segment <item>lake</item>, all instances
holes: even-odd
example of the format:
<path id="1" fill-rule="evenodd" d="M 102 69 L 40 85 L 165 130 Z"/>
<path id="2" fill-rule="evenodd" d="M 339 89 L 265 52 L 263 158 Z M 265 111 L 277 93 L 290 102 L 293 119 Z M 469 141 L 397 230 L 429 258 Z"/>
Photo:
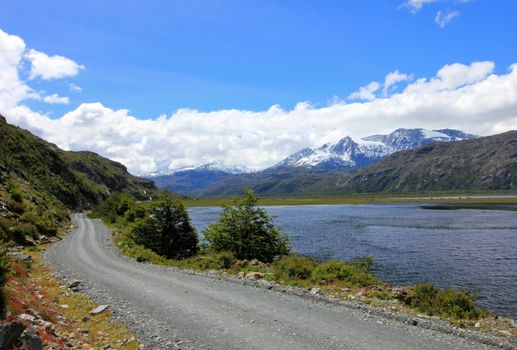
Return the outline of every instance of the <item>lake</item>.
<path id="1" fill-rule="evenodd" d="M 426 210 L 415 204 L 375 204 L 367 205 L 266 206 L 269 214 L 275 216 L 275 223 L 283 227 L 283 232 L 288 234 L 294 251 L 324 260 L 331 259 L 346 260 L 370 255 L 375 259 L 375 275 L 394 286 L 430 282 L 438 286 L 479 291 L 479 304 L 499 314 L 517 318 L 517 213 L 511 211 L 462 209 L 458 210 Z M 217 221 L 221 209 L 217 207 L 189 208 L 192 222 L 199 232 L 210 223 Z"/>

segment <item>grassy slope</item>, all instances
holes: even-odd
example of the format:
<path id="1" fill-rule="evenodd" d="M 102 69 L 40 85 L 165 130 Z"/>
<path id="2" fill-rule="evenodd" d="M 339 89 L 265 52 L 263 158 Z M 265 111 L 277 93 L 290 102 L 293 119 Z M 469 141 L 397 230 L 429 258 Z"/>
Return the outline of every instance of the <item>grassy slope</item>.
<path id="1" fill-rule="evenodd" d="M 143 197 L 146 189 L 152 191 L 154 187 L 152 181 L 135 177 L 129 174 L 124 166 L 91 152 L 66 152 L 23 129 L 10 125 L 0 115 L 0 175 L 14 174 L 16 178 L 30 186 L 34 191 L 46 193 L 70 208 L 82 208 L 92 206 L 106 198 L 111 191 L 127 190 Z"/>
<path id="2" fill-rule="evenodd" d="M 415 150 L 398 152 L 388 157 L 376 164 L 365 169 L 359 174 L 346 181 L 342 186 L 342 190 L 353 192 L 400 192 L 423 191 L 472 190 L 515 190 L 517 186 L 517 131 L 511 131 L 502 134 L 464 141 L 449 143 L 435 143 L 423 146 Z"/>
<path id="3" fill-rule="evenodd" d="M 384 192 L 399 193 L 441 191 L 474 191 L 515 190 L 517 186 L 517 131 L 471 140 L 448 143 L 440 142 L 423 146 L 415 150 L 394 153 L 383 160 L 360 171 L 340 170 L 323 171 L 290 168 L 269 170 L 253 174 L 247 174 L 219 180 L 209 186 L 194 193 L 198 197 L 222 197 L 242 194 L 245 188 L 251 188 L 257 193 L 263 196 L 316 196 L 345 195 L 351 193 L 375 193 Z"/>
<path id="4" fill-rule="evenodd" d="M 45 327 L 37 327 L 44 344 L 56 342 L 59 349 L 66 342 L 72 342 L 84 349 L 101 348 L 108 344 L 117 349 L 137 349 L 138 344 L 126 329 L 112 320 L 109 312 L 93 317 L 87 315 L 95 304 L 84 295 L 73 293 L 60 287 L 60 282 L 52 277 L 50 272 L 42 266 L 39 249 L 41 241 L 49 241 L 64 234 L 67 228 L 69 211 L 92 207 L 109 196 L 112 191 L 126 191 L 138 198 L 147 198 L 156 191 L 151 181 L 131 176 L 124 166 L 90 152 L 66 152 L 22 129 L 10 125 L 0 115 L 0 245 L 31 245 L 29 254 L 33 256 L 34 264 L 22 264 L 16 261 L 9 265 L 6 287 L 8 312 L 8 321 L 16 320 L 18 314 L 35 312 L 40 314 L 43 320 L 52 323 L 52 331 L 48 332 Z M 60 304 L 68 304 L 68 308 L 61 308 Z"/>
<path id="5" fill-rule="evenodd" d="M 300 196 L 265 196 L 260 198 L 259 204 L 264 206 L 283 205 L 353 204 L 384 203 L 486 203 L 517 203 L 517 198 L 469 198 L 469 196 L 484 196 L 517 195 L 516 191 L 493 191 L 489 192 L 438 192 L 416 193 L 377 193 L 353 194 L 346 196 L 310 196 L 306 197 Z M 232 202 L 233 197 L 208 197 L 204 198 L 178 198 L 187 207 L 193 207 L 216 206 L 226 205 Z"/>

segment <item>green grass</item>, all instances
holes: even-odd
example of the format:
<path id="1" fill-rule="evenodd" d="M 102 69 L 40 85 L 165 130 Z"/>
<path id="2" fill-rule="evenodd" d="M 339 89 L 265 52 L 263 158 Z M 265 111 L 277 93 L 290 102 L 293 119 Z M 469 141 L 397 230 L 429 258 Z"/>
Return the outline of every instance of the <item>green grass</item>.
<path id="1" fill-rule="evenodd" d="M 448 288 L 446 289 L 439 289 L 430 284 L 419 284 L 414 287 L 414 295 L 410 300 L 410 305 L 420 311 L 432 316 L 451 317 L 454 319 L 469 319 L 476 320 L 487 315 L 487 311 L 479 307 L 475 303 L 475 299 L 469 291 L 459 291 Z"/>
<path id="2" fill-rule="evenodd" d="M 258 204 L 265 206 L 300 205 L 341 204 L 391 203 L 419 203 L 423 202 L 430 203 L 517 203 L 517 198 L 466 198 L 450 199 L 436 198 L 423 200 L 422 197 L 476 196 L 485 195 L 517 195 L 517 191 L 494 191 L 492 192 L 437 192 L 415 193 L 378 193 L 356 194 L 332 196 L 310 197 L 302 197 L 295 196 L 283 197 L 265 196 L 260 198 Z M 183 205 L 187 207 L 197 207 L 230 205 L 234 197 L 209 197 L 207 198 L 178 198 Z"/>

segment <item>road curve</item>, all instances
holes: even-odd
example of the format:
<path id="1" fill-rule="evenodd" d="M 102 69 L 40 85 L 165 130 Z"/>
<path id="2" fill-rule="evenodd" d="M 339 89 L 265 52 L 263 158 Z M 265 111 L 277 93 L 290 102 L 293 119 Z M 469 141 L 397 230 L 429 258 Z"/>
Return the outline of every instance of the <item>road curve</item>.
<path id="1" fill-rule="evenodd" d="M 110 304 L 116 315 L 129 322 L 130 326 L 148 343 L 154 343 L 154 348 L 171 349 L 175 347 L 205 349 L 380 349 L 490 349 L 491 347 L 471 342 L 462 338 L 368 315 L 361 310 L 309 300 L 277 291 L 251 287 L 225 280 L 220 280 L 147 264 L 140 264 L 119 256 L 114 250 L 109 231 L 101 221 L 89 219 L 81 213 L 73 216 L 75 228 L 72 234 L 51 248 L 46 254 L 47 262 L 66 275 L 80 278 L 93 287 L 85 292 L 107 300 L 98 300 Z M 96 294 L 95 290 L 103 290 L 102 294 Z"/>

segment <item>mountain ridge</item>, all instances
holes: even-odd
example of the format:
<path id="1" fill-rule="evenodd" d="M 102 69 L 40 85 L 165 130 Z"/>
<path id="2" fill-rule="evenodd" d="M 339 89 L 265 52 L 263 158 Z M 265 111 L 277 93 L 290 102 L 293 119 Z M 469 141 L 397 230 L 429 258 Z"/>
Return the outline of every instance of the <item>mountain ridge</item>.
<path id="1" fill-rule="evenodd" d="M 401 150 L 413 149 L 428 143 L 437 142 L 450 142 L 476 138 L 477 136 L 458 130 L 450 129 L 428 130 L 420 128 L 410 129 L 399 128 L 389 134 L 383 135 L 373 135 L 364 137 L 355 142 L 349 135 L 343 138 L 334 144 L 328 143 L 316 148 L 305 148 L 295 153 L 273 166 L 273 168 L 278 167 L 299 167 L 328 169 L 343 168 L 356 169 L 364 167 L 377 162 L 388 155 Z"/>
<path id="2" fill-rule="evenodd" d="M 449 129 L 429 130 L 421 129 L 398 129 L 389 134 L 383 135 L 373 135 L 355 141 L 350 135 L 344 137 L 336 143 L 328 143 L 316 148 L 307 147 L 300 150 L 274 165 L 260 171 L 252 171 L 244 167 L 229 168 L 219 163 L 209 163 L 177 169 L 147 177 L 153 180 L 159 188 L 166 188 L 173 192 L 191 196 L 210 195 L 218 192 L 217 188 L 222 189 L 221 195 L 227 194 L 228 188 L 247 185 L 251 186 L 260 184 L 261 187 L 274 188 L 291 193 L 296 190 L 307 191 L 295 185 L 299 182 L 308 182 L 301 179 L 302 173 L 314 179 L 323 175 L 322 171 L 331 171 L 334 178 L 339 170 L 347 172 L 363 168 L 377 162 L 396 151 L 415 148 L 421 145 L 437 141 L 446 142 L 475 138 L 476 136 L 457 130 Z M 273 182 L 279 178 L 290 183 L 278 186 Z M 321 189 L 329 186 L 316 186 Z M 315 171 L 304 171 L 303 169 Z"/>

